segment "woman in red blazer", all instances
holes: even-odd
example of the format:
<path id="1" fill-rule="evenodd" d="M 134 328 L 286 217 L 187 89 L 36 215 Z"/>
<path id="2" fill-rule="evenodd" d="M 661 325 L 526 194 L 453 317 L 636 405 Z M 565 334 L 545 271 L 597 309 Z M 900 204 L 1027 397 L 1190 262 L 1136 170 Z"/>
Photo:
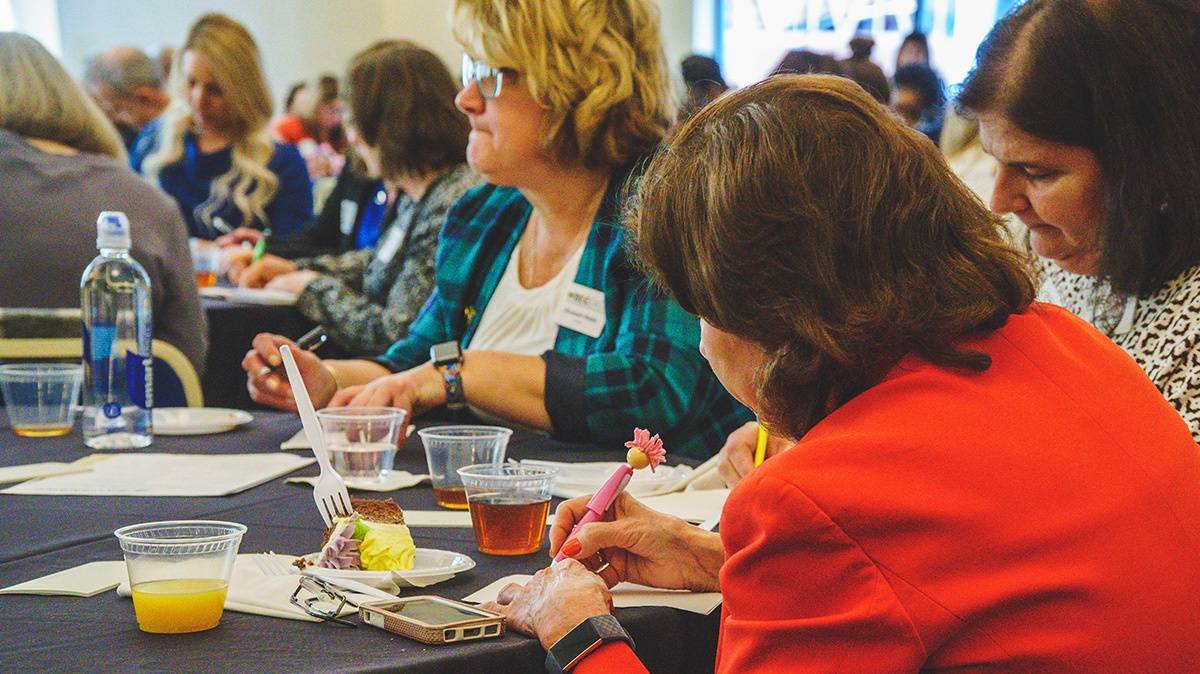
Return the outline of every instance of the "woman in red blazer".
<path id="1" fill-rule="evenodd" d="M 640 671 L 628 645 L 602 632 L 598 647 L 579 658 L 565 646 L 611 609 L 607 588 L 621 579 L 661 587 L 724 592 L 718 672 L 1200 672 L 1200 455 L 1186 425 L 1133 360 L 1100 333 L 1061 308 L 1036 303 L 1020 257 L 1001 242 L 999 223 L 951 173 L 927 141 L 910 131 L 846 79 L 811 76 L 773 78 L 716 102 L 685 126 L 644 176 L 632 226 L 641 264 L 689 310 L 702 318 L 701 348 L 726 389 L 799 444 L 765 462 L 731 492 L 718 537 L 654 512 L 624 495 L 605 518 L 567 539 L 587 499 L 572 500 L 560 507 L 551 536 L 552 550 L 573 557 L 502 593 L 500 606 L 516 629 L 538 636 L 558 662 L 582 672 Z"/>

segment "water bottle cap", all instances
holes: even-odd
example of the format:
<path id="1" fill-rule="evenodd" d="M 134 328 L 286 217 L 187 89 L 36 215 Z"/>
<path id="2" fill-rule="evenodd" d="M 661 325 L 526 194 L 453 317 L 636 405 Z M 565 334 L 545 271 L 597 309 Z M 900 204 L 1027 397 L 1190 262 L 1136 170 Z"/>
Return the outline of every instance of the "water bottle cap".
<path id="1" fill-rule="evenodd" d="M 131 243 L 128 219 L 123 212 L 105 211 L 100 214 L 97 221 L 97 247 L 103 249 L 130 249 Z"/>

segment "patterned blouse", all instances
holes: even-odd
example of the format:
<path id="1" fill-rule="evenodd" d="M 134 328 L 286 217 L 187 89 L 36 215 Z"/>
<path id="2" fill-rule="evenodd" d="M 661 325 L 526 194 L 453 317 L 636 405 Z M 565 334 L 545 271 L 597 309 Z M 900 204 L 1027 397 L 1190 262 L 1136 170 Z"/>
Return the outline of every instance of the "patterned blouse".
<path id="1" fill-rule="evenodd" d="M 432 182 L 419 201 L 414 201 L 402 192 L 398 196 L 393 220 L 383 223 L 384 231 L 374 248 L 296 260 L 298 268 L 320 273 L 298 297 L 296 308 L 307 317 L 322 325 L 335 343 L 355 355 L 376 355 L 385 351 L 396 341 L 407 336 L 409 326 L 433 290 L 435 277 L 435 255 L 441 230 L 451 206 L 471 188 L 483 183 L 481 176 L 462 164 Z"/>
<path id="2" fill-rule="evenodd" d="M 1065 272 L 1049 261 L 1041 261 L 1042 284 L 1037 299 L 1064 307 L 1090 323 L 1124 349 L 1141 367 L 1190 427 L 1194 438 L 1200 441 L 1200 266 L 1190 269 L 1149 297 L 1144 299 L 1112 292 L 1109 286 L 1093 277 Z"/>

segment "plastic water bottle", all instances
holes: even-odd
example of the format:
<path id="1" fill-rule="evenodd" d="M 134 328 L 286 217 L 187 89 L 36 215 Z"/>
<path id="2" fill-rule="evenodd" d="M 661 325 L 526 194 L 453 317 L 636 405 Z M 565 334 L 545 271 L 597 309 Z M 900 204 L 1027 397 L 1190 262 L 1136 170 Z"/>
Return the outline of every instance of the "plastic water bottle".
<path id="1" fill-rule="evenodd" d="M 100 254 L 86 267 L 81 280 L 81 295 L 84 379 L 83 394 L 83 432 L 86 445 L 99 449 L 122 449 L 146 447 L 152 442 L 153 385 L 152 380 L 152 325 L 150 280 L 144 268 L 129 255 L 130 241 L 129 223 L 123 212 L 102 212 L 97 221 L 97 244 Z"/>

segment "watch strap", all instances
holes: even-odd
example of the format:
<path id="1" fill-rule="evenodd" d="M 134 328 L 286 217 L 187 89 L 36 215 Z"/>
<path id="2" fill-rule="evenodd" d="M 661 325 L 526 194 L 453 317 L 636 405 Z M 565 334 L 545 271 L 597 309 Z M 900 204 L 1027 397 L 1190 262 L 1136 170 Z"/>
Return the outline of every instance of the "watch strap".
<path id="1" fill-rule="evenodd" d="M 604 644 L 615 641 L 624 641 L 632 650 L 635 646 L 632 639 L 611 613 L 585 619 L 547 650 L 546 666 L 549 671 L 555 674 L 569 672 L 589 654 Z"/>
<path id="2" fill-rule="evenodd" d="M 450 409 L 460 409 L 466 406 L 466 401 L 461 372 L 461 360 L 437 367 L 443 376 L 446 396 L 446 406 Z"/>

